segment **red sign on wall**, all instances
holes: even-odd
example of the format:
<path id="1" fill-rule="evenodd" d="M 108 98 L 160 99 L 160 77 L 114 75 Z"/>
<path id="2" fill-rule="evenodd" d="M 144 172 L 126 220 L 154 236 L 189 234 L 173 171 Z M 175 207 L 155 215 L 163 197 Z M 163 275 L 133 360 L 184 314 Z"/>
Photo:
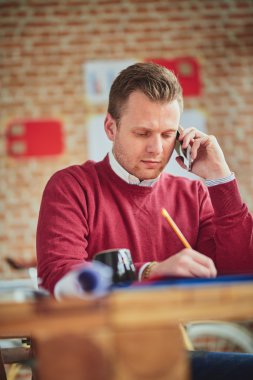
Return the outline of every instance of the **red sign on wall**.
<path id="1" fill-rule="evenodd" d="M 175 73 L 183 89 L 183 96 L 199 96 L 201 91 L 200 68 L 198 63 L 196 59 L 191 57 L 180 57 L 171 60 L 162 58 L 148 59 L 147 60 L 161 65 L 169 69 Z"/>
<path id="2" fill-rule="evenodd" d="M 7 154 L 14 157 L 36 157 L 57 155 L 63 152 L 63 135 L 61 122 L 56 120 L 15 120 L 8 124 L 6 137 L 7 137 Z"/>

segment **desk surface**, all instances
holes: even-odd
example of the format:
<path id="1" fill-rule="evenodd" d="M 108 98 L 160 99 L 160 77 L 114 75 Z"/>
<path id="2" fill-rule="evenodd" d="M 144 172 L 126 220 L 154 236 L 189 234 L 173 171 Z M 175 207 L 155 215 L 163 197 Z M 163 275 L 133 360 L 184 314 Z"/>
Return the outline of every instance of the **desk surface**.
<path id="1" fill-rule="evenodd" d="M 225 283 L 221 285 L 207 285 L 199 287 L 164 286 L 160 287 L 152 286 L 119 289 L 100 299 L 92 300 L 80 300 L 76 299 L 66 300 L 60 303 L 51 298 L 46 298 L 35 302 L 13 303 L 0 303 L 0 333 L 3 334 L 6 327 L 11 325 L 13 329 L 18 329 L 23 326 L 31 330 L 39 328 L 40 322 L 48 323 L 50 319 L 65 318 L 75 315 L 89 316 L 95 313 L 97 317 L 113 320 L 118 325 L 125 325 L 150 323 L 183 321 L 205 319 L 226 319 L 231 320 L 253 318 L 253 282 L 242 282 L 240 283 Z"/>
<path id="2" fill-rule="evenodd" d="M 150 286 L 131 289 L 126 288 L 115 291 L 102 299 L 85 301 L 79 300 L 69 300 L 59 303 L 50 298 L 35 302 L 15 304 L 11 303 L 0 304 L 0 336 L 29 334 L 34 338 L 39 364 L 39 371 L 40 379 L 50 380 L 55 378 L 68 379 L 71 370 L 73 380 L 81 380 L 87 371 L 95 371 L 93 379 L 127 380 L 144 379 L 153 372 L 153 378 L 160 380 L 171 378 L 181 380 L 189 379 L 189 372 L 181 335 L 178 326 L 179 322 L 208 319 L 231 320 L 253 319 L 253 283 L 238 282 L 212 286 L 207 285 L 202 287 L 154 287 Z M 103 376 L 101 377 L 101 368 L 103 368 Z M 52 366 L 52 357 L 55 362 Z M 60 354 L 60 360 L 56 353 Z"/>

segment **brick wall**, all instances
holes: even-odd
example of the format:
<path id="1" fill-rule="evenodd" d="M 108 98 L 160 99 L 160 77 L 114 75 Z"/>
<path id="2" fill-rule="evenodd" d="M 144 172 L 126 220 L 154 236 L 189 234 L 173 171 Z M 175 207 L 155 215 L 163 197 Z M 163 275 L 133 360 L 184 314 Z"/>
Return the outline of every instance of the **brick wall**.
<path id="1" fill-rule="evenodd" d="M 141 61 L 148 57 L 163 57 L 169 59 L 182 56 L 196 57 L 201 65 L 203 89 L 201 97 L 185 99 L 185 107 L 203 109 L 206 115 L 208 131 L 216 135 L 232 168 L 237 176 L 243 197 L 253 210 L 253 178 L 251 174 L 253 167 L 253 124 L 253 0 L 247 0 L 113 0 L 0 0 L 0 68 L 1 72 L 0 121 L 1 186 L 0 191 L 0 276 L 9 270 L 3 259 L 7 255 L 28 258 L 35 256 L 35 235 L 38 212 L 42 191 L 49 176 L 58 169 L 73 163 L 81 163 L 87 158 L 86 131 L 87 117 L 93 113 L 106 111 L 106 104 L 99 107 L 86 104 L 83 87 L 82 66 L 87 60 L 100 59 L 120 59 L 135 58 Z M 4 136 L 8 122 L 16 117 L 29 118 L 53 117 L 63 121 L 65 138 L 65 153 L 55 158 L 16 160 L 7 156 Z"/>

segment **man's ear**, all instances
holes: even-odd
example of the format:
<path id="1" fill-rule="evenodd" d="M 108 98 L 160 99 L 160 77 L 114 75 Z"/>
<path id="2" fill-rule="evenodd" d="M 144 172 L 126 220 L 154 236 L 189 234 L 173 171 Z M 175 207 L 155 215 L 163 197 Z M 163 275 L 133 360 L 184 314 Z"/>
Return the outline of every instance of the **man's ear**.
<path id="1" fill-rule="evenodd" d="M 115 121 L 109 113 L 108 112 L 104 121 L 104 128 L 108 138 L 110 139 L 108 140 L 114 141 L 117 127 Z"/>

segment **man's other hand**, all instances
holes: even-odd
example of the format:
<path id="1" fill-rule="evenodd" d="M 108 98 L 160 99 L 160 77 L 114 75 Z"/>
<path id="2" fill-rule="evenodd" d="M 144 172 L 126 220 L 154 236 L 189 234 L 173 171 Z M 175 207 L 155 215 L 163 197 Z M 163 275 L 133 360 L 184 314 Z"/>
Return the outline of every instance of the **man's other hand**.
<path id="1" fill-rule="evenodd" d="M 217 271 L 213 262 L 210 258 L 192 249 L 186 248 L 185 249 L 163 261 L 158 263 L 152 267 L 149 277 L 150 278 L 166 276 L 181 277 L 190 277 L 209 278 L 213 278 L 217 276 Z"/>

